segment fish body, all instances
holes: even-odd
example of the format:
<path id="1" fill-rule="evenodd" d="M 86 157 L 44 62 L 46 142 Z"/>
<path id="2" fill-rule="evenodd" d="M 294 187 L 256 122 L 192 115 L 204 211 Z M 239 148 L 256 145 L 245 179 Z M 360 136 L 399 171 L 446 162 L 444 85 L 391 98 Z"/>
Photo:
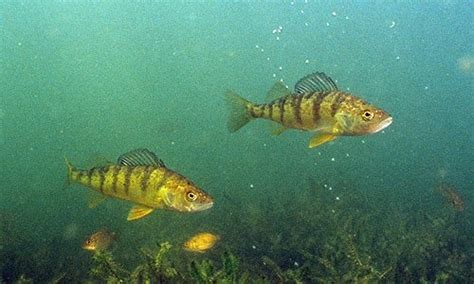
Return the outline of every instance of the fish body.
<path id="1" fill-rule="evenodd" d="M 461 196 L 458 192 L 453 186 L 443 183 L 438 186 L 438 189 L 442 194 L 448 203 L 457 211 L 464 211 L 465 207 L 463 198 Z"/>
<path id="2" fill-rule="evenodd" d="M 105 228 L 103 228 L 98 231 L 94 233 L 86 239 L 82 245 L 82 248 L 86 250 L 93 251 L 101 251 L 109 249 L 112 244 L 116 239 L 116 233 L 112 232 Z"/>
<path id="3" fill-rule="evenodd" d="M 183 247 L 187 250 L 190 251 L 196 252 L 203 253 L 208 250 L 211 249 L 220 238 L 220 237 L 211 233 L 205 232 L 201 233 L 199 233 L 192 237 L 184 243 Z"/>
<path id="4" fill-rule="evenodd" d="M 103 197 L 110 197 L 130 201 L 136 204 L 131 210 L 128 216 L 127 220 L 133 220 L 141 218 L 147 215 L 156 209 L 165 209 L 183 212 L 201 211 L 212 207 L 213 203 L 213 198 L 185 177 L 175 171 L 168 169 L 160 159 L 153 153 L 145 149 L 137 149 L 119 157 L 117 164 L 113 164 L 94 168 L 87 170 L 83 170 L 75 169 L 71 164 L 67 162 L 68 170 L 68 181 L 75 182 L 90 188 L 102 194 Z"/>
<path id="5" fill-rule="evenodd" d="M 275 132 L 276 135 L 289 128 L 317 132 L 310 142 L 310 149 L 332 140 L 339 136 L 354 136 L 375 133 L 391 125 L 392 119 L 388 113 L 347 92 L 340 91 L 332 79 L 323 73 L 315 73 L 302 78 L 295 86 L 295 90 L 292 94 L 281 82 L 277 82 L 269 92 L 269 97 L 279 97 L 265 104 L 256 104 L 246 100 L 231 91 L 227 95 L 227 100 L 231 108 L 231 114 L 228 125 L 230 131 L 235 132 L 251 120 L 261 118 L 273 121 L 280 125 L 280 129 Z"/>

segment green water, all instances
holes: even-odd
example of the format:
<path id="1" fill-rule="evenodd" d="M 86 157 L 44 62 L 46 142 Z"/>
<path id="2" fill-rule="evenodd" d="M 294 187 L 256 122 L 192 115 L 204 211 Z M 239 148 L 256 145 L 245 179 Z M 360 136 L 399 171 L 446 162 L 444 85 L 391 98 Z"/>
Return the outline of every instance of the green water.
<path id="1" fill-rule="evenodd" d="M 219 2 L 103 1 L 0 1 L 0 192 L 0 281 L 71 282 L 131 281 L 127 271 L 119 276 L 95 271 L 105 260 L 80 248 L 85 237 L 105 226 L 119 235 L 110 256 L 129 272 L 149 260 L 143 250 L 154 256 L 160 243 L 168 242 L 171 246 L 153 281 L 307 282 L 378 281 L 400 282 L 442 281 L 466 283 L 474 280 L 473 169 L 474 10 L 473 1 L 443 1 L 402 3 L 326 1 Z M 391 113 L 395 121 L 381 133 L 360 137 L 343 137 L 312 150 L 307 147 L 311 134 L 290 129 L 278 137 L 270 136 L 269 121 L 255 121 L 231 135 L 226 126 L 228 113 L 223 94 L 230 89 L 251 100 L 262 103 L 274 82 L 281 79 L 291 88 L 300 77 L 320 70 L 333 78 L 341 89 L 348 90 Z M 214 208 L 190 215 L 160 210 L 137 222 L 125 221 L 132 203 L 111 199 L 92 210 L 87 205 L 89 189 L 76 185 L 64 188 L 66 175 L 65 156 L 78 167 L 92 167 L 99 156 L 114 160 L 121 154 L 143 146 L 153 151 L 171 168 L 183 174 L 215 198 Z M 183 251 L 182 242 L 200 231 L 210 231 L 222 237 L 215 247 L 204 255 Z M 452 185 L 464 201 L 464 210 L 458 212 L 436 188 L 442 183 Z"/>

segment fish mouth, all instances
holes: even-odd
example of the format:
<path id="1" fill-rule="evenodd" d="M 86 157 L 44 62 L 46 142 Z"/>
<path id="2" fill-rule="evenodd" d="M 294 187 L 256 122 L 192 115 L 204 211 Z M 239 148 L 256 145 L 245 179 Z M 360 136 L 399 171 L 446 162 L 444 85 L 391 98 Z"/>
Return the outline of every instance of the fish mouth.
<path id="1" fill-rule="evenodd" d="M 380 122 L 377 126 L 373 128 L 372 133 L 375 133 L 380 131 L 384 129 L 390 125 L 393 121 L 392 117 L 388 117 Z"/>
<path id="2" fill-rule="evenodd" d="M 197 211 L 201 211 L 206 210 L 214 206 L 212 205 L 214 204 L 213 202 L 209 202 L 209 203 L 200 204 L 197 208 L 196 207 Z"/>

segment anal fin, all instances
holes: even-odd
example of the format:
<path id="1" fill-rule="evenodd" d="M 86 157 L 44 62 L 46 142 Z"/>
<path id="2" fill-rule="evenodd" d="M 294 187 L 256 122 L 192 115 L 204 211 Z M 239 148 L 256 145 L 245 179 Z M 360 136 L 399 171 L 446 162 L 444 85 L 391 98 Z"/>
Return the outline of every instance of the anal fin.
<path id="1" fill-rule="evenodd" d="M 91 208 L 95 208 L 108 197 L 104 195 L 94 191 L 90 191 L 88 201 L 88 207 Z"/>
<path id="2" fill-rule="evenodd" d="M 127 221 L 131 221 L 136 220 L 142 218 L 146 216 L 154 211 L 154 208 L 149 207 L 141 205 L 136 205 L 132 207 L 127 217 Z"/>
<path id="3" fill-rule="evenodd" d="M 271 135 L 276 136 L 277 136 L 283 133 L 287 128 L 283 126 L 282 125 L 275 122 L 272 122 L 270 127 Z"/>
<path id="4" fill-rule="evenodd" d="M 337 136 L 333 134 L 329 134 L 321 133 L 322 134 L 317 134 L 312 137 L 309 144 L 309 148 L 314 148 L 328 142 L 332 141 L 337 138 Z"/>

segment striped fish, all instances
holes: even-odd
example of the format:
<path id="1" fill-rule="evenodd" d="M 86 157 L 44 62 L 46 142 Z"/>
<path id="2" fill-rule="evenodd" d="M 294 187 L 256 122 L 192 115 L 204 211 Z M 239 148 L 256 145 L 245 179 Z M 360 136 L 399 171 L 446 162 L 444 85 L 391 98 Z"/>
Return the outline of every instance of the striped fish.
<path id="1" fill-rule="evenodd" d="M 262 118 L 276 122 L 281 126 L 273 133 L 277 135 L 289 128 L 316 132 L 309 144 L 310 148 L 316 147 L 322 144 L 333 140 L 339 136 L 354 136 L 375 133 L 391 125 L 392 117 L 384 111 L 349 93 L 340 91 L 332 79 L 320 71 L 306 76 L 297 82 L 293 93 L 281 82 L 277 82 L 269 92 L 268 97 L 278 98 L 266 104 L 255 104 L 230 91 L 225 95 L 231 110 L 228 127 L 231 132 L 235 132 L 253 119 Z"/>
<path id="2" fill-rule="evenodd" d="M 76 169 L 66 160 L 68 171 L 68 181 L 78 183 L 101 193 L 103 198 L 108 197 L 112 197 L 133 202 L 135 204 L 130 211 L 127 220 L 135 220 L 143 217 L 151 213 L 156 209 L 165 209 L 183 212 L 189 212 L 205 210 L 213 206 L 213 198 L 195 185 L 185 177 L 167 168 L 162 161 L 152 152 L 146 149 L 137 149 L 120 156 L 117 163 L 101 167 L 95 167 L 89 170 L 80 170 Z"/>

